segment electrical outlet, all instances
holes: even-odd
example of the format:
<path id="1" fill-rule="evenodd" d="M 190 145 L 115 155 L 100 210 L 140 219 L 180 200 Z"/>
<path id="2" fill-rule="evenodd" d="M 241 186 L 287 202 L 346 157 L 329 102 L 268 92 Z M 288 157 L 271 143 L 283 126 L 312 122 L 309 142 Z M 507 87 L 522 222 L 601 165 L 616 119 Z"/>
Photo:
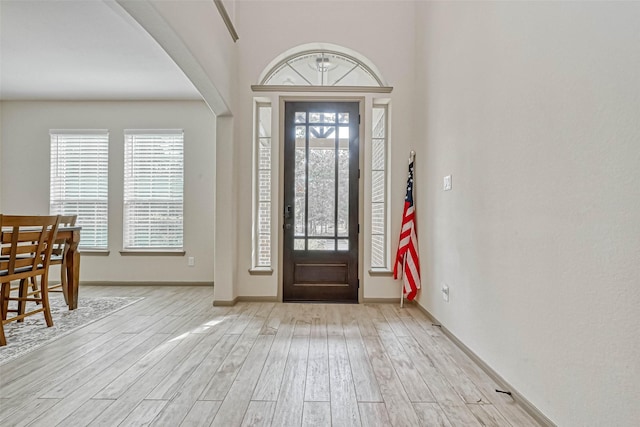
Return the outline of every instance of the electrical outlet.
<path id="1" fill-rule="evenodd" d="M 444 191 L 448 191 L 452 190 L 452 176 L 450 175 L 448 175 L 444 177 L 443 188 Z"/>
<path id="2" fill-rule="evenodd" d="M 441 288 L 443 299 L 445 302 L 449 302 L 449 288 L 447 284 L 445 283 L 442 284 L 442 290 Z"/>
<path id="3" fill-rule="evenodd" d="M 193 267 L 195 264 L 195 257 L 188 257 L 188 266 Z"/>

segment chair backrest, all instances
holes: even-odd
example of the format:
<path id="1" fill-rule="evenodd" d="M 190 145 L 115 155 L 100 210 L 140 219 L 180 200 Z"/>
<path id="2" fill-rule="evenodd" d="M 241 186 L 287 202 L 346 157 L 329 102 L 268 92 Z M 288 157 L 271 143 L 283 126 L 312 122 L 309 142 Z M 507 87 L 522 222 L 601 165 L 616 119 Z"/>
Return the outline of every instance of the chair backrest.
<path id="1" fill-rule="evenodd" d="M 28 216 L 0 215 L 0 261 L 0 271 L 5 275 L 11 275 L 29 271 L 34 272 L 48 269 L 54 244 L 56 238 L 59 220 L 59 216 Z"/>
<path id="2" fill-rule="evenodd" d="M 70 226 L 75 226 L 75 224 L 77 220 L 77 215 L 59 215 L 59 227 Z"/>
<path id="3" fill-rule="evenodd" d="M 65 247 L 67 243 L 65 239 L 56 239 L 52 253 L 56 257 L 60 257 L 64 255 L 66 249 Z M 76 221 L 77 219 L 77 215 L 59 215 L 59 227 L 71 226 L 75 226 Z"/>

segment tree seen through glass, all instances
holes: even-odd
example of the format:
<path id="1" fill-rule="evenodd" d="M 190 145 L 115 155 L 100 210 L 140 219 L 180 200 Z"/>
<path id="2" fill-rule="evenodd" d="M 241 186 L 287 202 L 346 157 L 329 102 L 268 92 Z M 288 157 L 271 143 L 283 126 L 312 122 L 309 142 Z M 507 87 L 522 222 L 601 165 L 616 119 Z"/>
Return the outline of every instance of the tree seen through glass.
<path id="1" fill-rule="evenodd" d="M 312 112 L 308 114 L 309 121 L 305 123 L 307 115 L 303 113 L 296 113 L 296 132 L 294 225 L 296 238 L 294 245 L 294 250 L 348 250 L 349 173 L 349 142 L 348 113 L 323 113 Z"/>

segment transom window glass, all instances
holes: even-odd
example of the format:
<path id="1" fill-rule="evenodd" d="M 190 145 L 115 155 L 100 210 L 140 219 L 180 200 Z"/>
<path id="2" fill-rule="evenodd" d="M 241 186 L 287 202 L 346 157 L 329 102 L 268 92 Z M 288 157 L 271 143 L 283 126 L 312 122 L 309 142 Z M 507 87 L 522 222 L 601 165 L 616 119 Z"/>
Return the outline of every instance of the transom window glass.
<path id="1" fill-rule="evenodd" d="M 50 215 L 77 215 L 77 225 L 82 226 L 81 240 L 79 244 L 80 249 L 108 249 L 108 157 L 109 133 L 105 130 L 51 130 L 50 135 L 51 144 L 50 159 Z"/>
<path id="2" fill-rule="evenodd" d="M 182 130 L 157 130 L 147 131 L 125 130 L 124 224 L 123 249 L 178 250 L 183 248 L 183 194 L 184 186 L 183 171 L 184 167 L 183 152 L 184 139 Z"/>
<path id="3" fill-rule="evenodd" d="M 384 85 L 371 69 L 355 58 L 345 54 L 327 50 L 312 50 L 299 53 L 289 57 L 279 63 L 268 73 L 260 85 L 305 86 L 367 86 L 380 87 Z"/>

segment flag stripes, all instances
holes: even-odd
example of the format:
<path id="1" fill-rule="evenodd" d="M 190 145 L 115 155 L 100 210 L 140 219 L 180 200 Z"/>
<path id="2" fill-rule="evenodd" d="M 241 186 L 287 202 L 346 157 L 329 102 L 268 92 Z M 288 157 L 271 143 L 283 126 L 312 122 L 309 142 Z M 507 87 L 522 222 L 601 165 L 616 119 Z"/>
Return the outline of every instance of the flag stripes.
<path id="1" fill-rule="evenodd" d="M 413 186 L 414 162 L 409 163 L 409 175 L 407 185 L 407 191 L 405 199 L 401 231 L 394 269 L 394 278 L 397 279 L 402 277 L 404 293 L 408 300 L 414 299 L 420 286 L 420 270 L 415 215 L 415 209 L 413 197 Z"/>

